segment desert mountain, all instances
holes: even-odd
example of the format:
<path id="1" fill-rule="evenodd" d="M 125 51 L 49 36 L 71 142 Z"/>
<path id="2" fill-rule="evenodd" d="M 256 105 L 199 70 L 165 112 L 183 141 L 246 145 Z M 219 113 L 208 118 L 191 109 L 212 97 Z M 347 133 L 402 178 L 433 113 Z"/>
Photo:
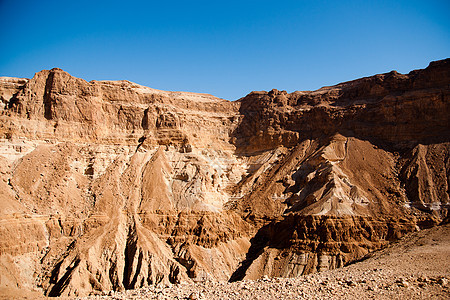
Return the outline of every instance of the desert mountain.
<path id="1" fill-rule="evenodd" d="M 84 81 L 58 69 L 40 71 L 32 79 L 0 78 L 0 249 L 1 289 L 37 290 L 48 296 L 88 294 L 97 291 L 132 289 L 162 283 L 190 281 L 258 279 L 264 277 L 292 277 L 340 267 L 415 231 L 448 221 L 450 169 L 450 59 L 430 63 L 426 69 L 400 74 L 394 71 L 312 91 L 288 93 L 283 91 L 253 92 L 234 103 L 205 94 L 159 91 L 127 81 Z"/>

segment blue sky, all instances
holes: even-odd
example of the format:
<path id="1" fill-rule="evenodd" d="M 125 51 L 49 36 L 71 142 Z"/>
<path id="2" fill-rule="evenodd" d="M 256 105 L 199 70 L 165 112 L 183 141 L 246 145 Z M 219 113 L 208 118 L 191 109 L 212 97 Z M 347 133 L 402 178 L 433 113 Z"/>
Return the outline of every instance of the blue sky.
<path id="1" fill-rule="evenodd" d="M 297 90 L 314 90 L 324 86 L 393 70 L 406 73 L 411 70 L 426 67 L 430 61 L 450 57 L 450 0 L 406 1 L 282 1 L 194 1 L 45 1 L 26 1 L 0 0 L 0 76 L 31 77 L 40 70 L 58 67 L 77 77 L 87 80 L 127 80 L 158 89 L 209 93 L 228 100 L 235 100 L 254 90 L 269 90 L 273 88 L 290 92 Z"/>

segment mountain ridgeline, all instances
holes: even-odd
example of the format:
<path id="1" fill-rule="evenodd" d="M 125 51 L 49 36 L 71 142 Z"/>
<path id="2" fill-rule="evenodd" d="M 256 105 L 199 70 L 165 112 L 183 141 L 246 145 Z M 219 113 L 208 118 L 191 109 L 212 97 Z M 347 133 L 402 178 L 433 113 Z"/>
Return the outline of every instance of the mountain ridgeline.
<path id="1" fill-rule="evenodd" d="M 430 63 L 426 69 L 400 74 L 394 71 L 315 90 L 289 93 L 283 91 L 253 92 L 234 103 L 205 94 L 159 91 L 127 81 L 84 81 L 58 69 L 40 71 L 31 79 L 4 77 L 0 79 L 0 258 L 1 288 L 37 291 L 48 296 L 80 296 L 103 291 L 132 289 L 151 285 L 188 281 L 257 279 L 264 277 L 294 277 L 343 266 L 412 232 L 448 221 L 450 173 L 450 59 Z"/>

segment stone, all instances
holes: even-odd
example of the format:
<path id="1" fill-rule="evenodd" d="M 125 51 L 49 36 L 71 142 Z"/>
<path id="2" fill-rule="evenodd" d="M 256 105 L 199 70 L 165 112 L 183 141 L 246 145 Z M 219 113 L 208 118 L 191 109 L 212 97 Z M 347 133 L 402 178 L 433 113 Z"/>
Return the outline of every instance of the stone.
<path id="1" fill-rule="evenodd" d="M 447 278 L 444 277 L 440 277 L 437 282 L 439 284 L 442 286 L 447 286 L 449 282 Z"/>
<path id="2" fill-rule="evenodd" d="M 345 283 L 349 286 L 356 286 L 357 285 L 353 280 L 349 280 Z"/>
<path id="3" fill-rule="evenodd" d="M 194 293 L 191 293 L 188 297 L 188 299 L 193 300 L 197 300 L 201 299 L 198 293 L 192 292 Z"/>
<path id="4" fill-rule="evenodd" d="M 402 278 L 401 278 L 397 280 L 396 281 L 397 285 L 403 287 L 408 287 L 410 286 L 409 282 Z"/>

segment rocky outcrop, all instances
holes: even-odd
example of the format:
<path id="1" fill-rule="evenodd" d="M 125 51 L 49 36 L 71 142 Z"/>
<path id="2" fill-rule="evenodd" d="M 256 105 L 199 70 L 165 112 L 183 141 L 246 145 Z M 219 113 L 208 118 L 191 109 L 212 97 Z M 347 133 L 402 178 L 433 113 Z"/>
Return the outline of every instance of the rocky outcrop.
<path id="1" fill-rule="evenodd" d="M 234 103 L 205 94 L 160 91 L 125 81 L 83 81 L 59 69 L 38 72 L 32 79 L 0 78 L 2 106 L 0 117 L 0 189 L 1 193 L 0 248 L 1 288 L 37 290 L 48 296 L 89 294 L 97 291 L 130 289 L 152 285 L 188 281 L 258 279 L 265 275 L 291 277 L 340 267 L 415 230 L 436 225 L 447 217 L 449 201 L 450 152 L 450 60 L 432 62 L 428 68 L 405 74 L 395 72 L 364 78 L 311 92 L 253 92 Z"/>
<path id="2" fill-rule="evenodd" d="M 240 111 L 244 118 L 236 133 L 238 144 L 246 151 L 265 150 L 279 145 L 293 146 L 300 140 L 321 138 L 338 133 L 360 139 L 367 140 L 380 147 L 388 147 L 388 150 L 410 149 L 419 144 L 447 142 L 449 123 L 448 89 L 449 69 L 449 60 L 431 63 L 427 69 L 414 71 L 406 75 L 392 72 L 343 83 L 330 87 L 325 87 L 313 92 L 295 92 L 289 95 L 285 91 L 253 92 L 239 100 L 241 104 Z"/>

